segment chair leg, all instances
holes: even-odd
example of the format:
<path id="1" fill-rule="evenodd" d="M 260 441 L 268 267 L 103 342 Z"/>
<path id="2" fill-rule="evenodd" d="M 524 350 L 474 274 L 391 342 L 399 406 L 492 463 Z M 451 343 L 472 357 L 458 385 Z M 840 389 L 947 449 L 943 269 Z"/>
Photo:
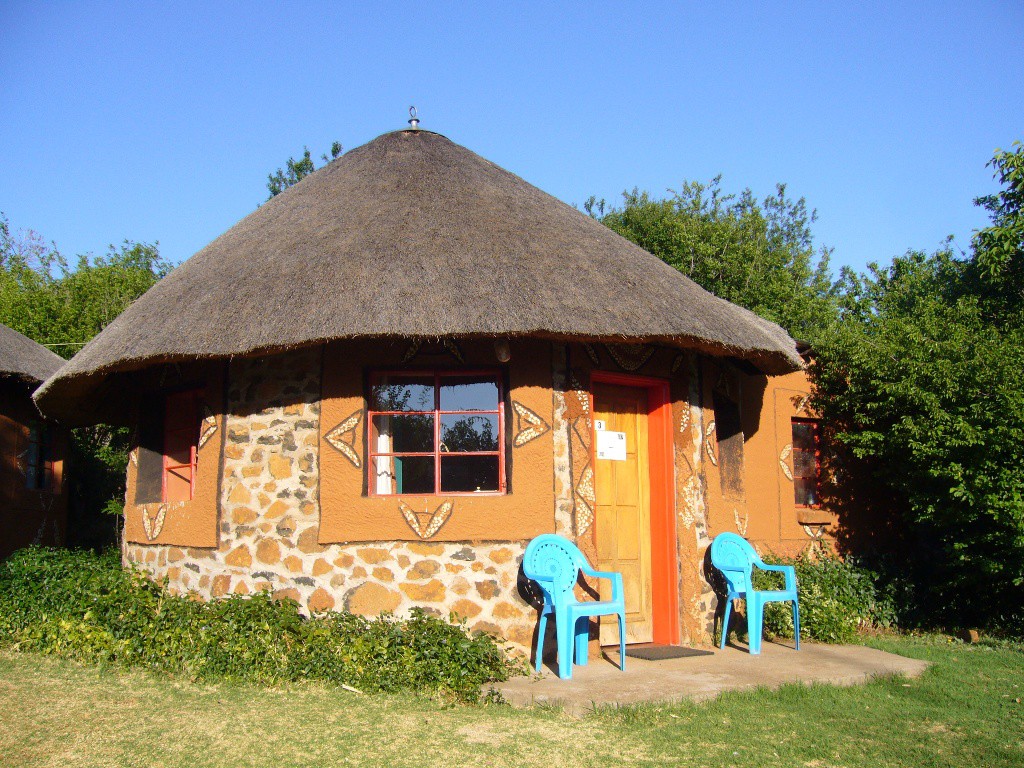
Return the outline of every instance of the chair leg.
<path id="1" fill-rule="evenodd" d="M 623 611 L 617 614 L 620 643 L 620 671 L 625 671 L 625 661 L 626 657 L 625 648 L 625 617 Z"/>
<path id="2" fill-rule="evenodd" d="M 746 604 L 748 619 L 748 641 L 750 654 L 755 655 L 760 654 L 761 650 L 761 646 L 763 622 L 763 610 L 764 606 L 762 602 L 748 593 Z"/>
<path id="3" fill-rule="evenodd" d="M 589 621 L 588 617 L 581 617 L 576 620 L 576 625 L 574 630 L 575 648 L 575 664 L 582 666 L 588 665 L 589 647 Z"/>
<path id="4" fill-rule="evenodd" d="M 573 630 L 567 612 L 555 616 L 558 660 L 558 670 L 560 679 L 571 679 L 572 673 L 573 649 Z"/>
<path id="5" fill-rule="evenodd" d="M 541 671 L 542 657 L 545 640 L 545 635 L 547 619 L 547 613 L 542 612 L 538 625 L 538 631 L 535 666 L 535 671 L 539 673 Z"/>
<path id="6" fill-rule="evenodd" d="M 725 610 L 722 624 L 721 635 L 720 649 L 724 649 L 726 644 L 729 626 L 729 622 L 733 601 L 731 597 L 726 600 Z"/>
<path id="7" fill-rule="evenodd" d="M 793 610 L 794 631 L 795 641 L 795 649 L 800 650 L 800 630 L 799 609 L 797 600 L 793 600 L 792 604 Z"/>

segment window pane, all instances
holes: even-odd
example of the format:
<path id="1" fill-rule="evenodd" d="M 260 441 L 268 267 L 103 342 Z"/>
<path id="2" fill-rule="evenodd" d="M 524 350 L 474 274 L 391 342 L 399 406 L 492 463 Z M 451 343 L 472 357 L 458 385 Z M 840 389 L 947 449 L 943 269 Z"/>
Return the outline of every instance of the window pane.
<path id="1" fill-rule="evenodd" d="M 171 430 L 191 428 L 193 424 L 198 424 L 196 408 L 196 395 L 194 391 L 169 394 L 166 399 L 165 416 L 165 429 Z"/>
<path id="2" fill-rule="evenodd" d="M 33 489 L 37 489 L 40 487 L 41 475 L 41 471 L 39 466 L 35 464 L 30 464 L 25 467 L 26 484 L 26 488 Z"/>
<path id="3" fill-rule="evenodd" d="M 499 456 L 460 456 L 443 455 L 441 467 L 441 492 L 450 492 L 498 491 L 499 487 Z"/>
<path id="4" fill-rule="evenodd" d="M 373 459 L 372 469 L 373 475 L 369 481 L 371 489 L 378 494 L 391 494 L 395 492 L 394 457 L 386 456 L 379 456 Z"/>
<path id="5" fill-rule="evenodd" d="M 372 386 L 371 399 L 371 410 L 382 411 L 429 411 L 434 409 L 434 377 L 394 376 L 386 376 L 381 378 Z"/>
<path id="6" fill-rule="evenodd" d="M 792 442 L 794 450 L 803 450 L 814 451 L 816 447 L 815 442 L 815 429 L 814 424 L 806 422 L 792 422 Z"/>
<path id="7" fill-rule="evenodd" d="M 441 415 L 442 451 L 457 452 L 498 451 L 498 415 L 450 415 Z"/>
<path id="8" fill-rule="evenodd" d="M 798 450 L 793 452 L 793 456 L 794 474 L 799 477 L 814 478 L 817 473 L 816 458 L 814 453 L 808 450 Z"/>
<path id="9" fill-rule="evenodd" d="M 434 451 L 434 415 L 409 415 L 387 416 L 378 415 L 373 417 L 373 440 L 372 451 L 376 453 L 413 453 Z"/>
<path id="10" fill-rule="evenodd" d="M 394 483 L 395 493 L 400 494 L 435 494 L 434 456 L 407 456 L 405 457 L 393 457 L 395 477 Z"/>
<path id="11" fill-rule="evenodd" d="M 440 380 L 440 409 L 454 411 L 481 410 L 498 411 L 498 387 L 494 376 L 480 376 L 476 377 L 462 376 L 443 376 Z"/>
<path id="12" fill-rule="evenodd" d="M 52 461 L 53 447 L 53 432 L 52 427 L 48 424 L 44 424 L 40 431 L 40 464 Z"/>
<path id="13" fill-rule="evenodd" d="M 192 449 L 197 441 L 190 430 L 168 432 L 165 439 L 165 453 L 167 465 L 180 465 L 191 464 Z"/>
<path id="14" fill-rule="evenodd" d="M 801 506 L 813 506 L 818 504 L 816 483 L 814 478 L 802 478 L 798 477 L 794 479 L 795 504 Z"/>
<path id="15" fill-rule="evenodd" d="M 33 468 L 38 466 L 40 462 L 40 446 L 38 442 L 29 442 L 24 453 L 23 458 L 24 463 L 27 468 Z"/>
<path id="16" fill-rule="evenodd" d="M 187 466 L 180 469 L 170 470 L 165 474 L 166 491 L 165 500 L 169 502 L 182 501 L 187 501 L 191 499 L 191 467 Z"/>

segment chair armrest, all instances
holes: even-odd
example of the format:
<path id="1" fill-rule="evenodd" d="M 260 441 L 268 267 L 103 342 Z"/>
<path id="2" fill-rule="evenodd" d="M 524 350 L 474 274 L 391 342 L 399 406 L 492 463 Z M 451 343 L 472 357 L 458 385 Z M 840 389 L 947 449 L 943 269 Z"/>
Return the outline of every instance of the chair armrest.
<path id="1" fill-rule="evenodd" d="M 622 575 L 617 572 L 610 572 L 598 571 L 594 569 L 587 563 L 581 563 L 581 570 L 584 574 L 594 577 L 608 579 L 612 581 L 613 600 L 622 599 L 624 594 Z"/>
<path id="2" fill-rule="evenodd" d="M 785 588 L 788 590 L 796 590 L 796 575 L 794 566 L 788 565 L 769 565 L 759 561 L 756 565 L 763 570 L 783 573 L 785 580 Z"/>
<path id="3" fill-rule="evenodd" d="M 621 575 L 616 572 L 605 572 L 593 570 L 588 568 L 589 569 L 581 569 L 586 575 L 601 578 L 612 578 L 617 575 Z"/>

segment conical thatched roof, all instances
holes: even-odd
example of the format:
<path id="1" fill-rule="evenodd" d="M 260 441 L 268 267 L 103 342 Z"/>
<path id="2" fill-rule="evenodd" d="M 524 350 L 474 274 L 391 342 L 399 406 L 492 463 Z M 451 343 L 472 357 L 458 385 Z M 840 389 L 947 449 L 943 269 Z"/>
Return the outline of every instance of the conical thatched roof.
<path id="1" fill-rule="evenodd" d="M 80 409 L 105 374 L 138 368 L 155 361 L 221 357 L 306 345 L 331 339 L 365 336 L 388 337 L 537 336 L 615 341 L 656 341 L 749 360 L 768 373 L 797 369 L 800 363 L 793 340 L 779 327 L 710 294 L 655 257 L 571 207 L 441 135 L 420 129 L 391 132 L 351 151 L 266 203 L 171 273 L 125 311 L 38 391 L 39 406 L 64 417 Z"/>
<path id="2" fill-rule="evenodd" d="M 46 380 L 66 362 L 50 350 L 7 326 L 0 324 L 0 377 L 17 379 L 34 386 Z"/>

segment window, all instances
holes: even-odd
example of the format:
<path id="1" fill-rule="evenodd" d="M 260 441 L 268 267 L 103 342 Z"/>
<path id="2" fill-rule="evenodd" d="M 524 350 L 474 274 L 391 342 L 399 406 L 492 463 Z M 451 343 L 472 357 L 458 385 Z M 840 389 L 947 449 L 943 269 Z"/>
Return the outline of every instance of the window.
<path id="1" fill-rule="evenodd" d="M 505 489 L 504 466 L 504 421 L 502 390 L 498 374 L 489 372 L 417 372 L 413 373 L 380 373 L 372 376 L 368 419 L 370 463 L 369 493 L 376 495 L 417 494 L 502 493 Z"/>
<path id="2" fill-rule="evenodd" d="M 818 488 L 819 484 L 820 458 L 820 420 L 792 418 L 792 451 L 795 504 L 802 507 L 814 507 L 820 503 Z"/>
<path id="3" fill-rule="evenodd" d="M 139 504 L 157 503 L 169 501 L 187 501 L 193 498 L 195 489 L 197 456 L 201 421 L 202 389 L 198 388 L 162 394 L 156 394 L 145 400 L 139 416 L 137 443 L 137 465 L 134 503 Z"/>
<path id="4" fill-rule="evenodd" d="M 725 498 L 742 500 L 744 496 L 743 472 L 744 466 L 744 435 L 739 404 L 723 391 L 716 389 L 712 391 L 715 420 L 715 427 L 721 492 Z"/>
<path id="5" fill-rule="evenodd" d="M 31 420 L 28 426 L 28 439 L 24 455 L 26 483 L 26 488 L 34 490 L 50 490 L 53 478 L 52 443 L 52 434 L 49 425 L 38 420 Z"/>
<path id="6" fill-rule="evenodd" d="M 191 390 L 166 395 L 164 411 L 162 492 L 162 501 L 186 501 L 193 498 L 196 472 L 196 464 L 200 426 L 199 390 Z"/>

